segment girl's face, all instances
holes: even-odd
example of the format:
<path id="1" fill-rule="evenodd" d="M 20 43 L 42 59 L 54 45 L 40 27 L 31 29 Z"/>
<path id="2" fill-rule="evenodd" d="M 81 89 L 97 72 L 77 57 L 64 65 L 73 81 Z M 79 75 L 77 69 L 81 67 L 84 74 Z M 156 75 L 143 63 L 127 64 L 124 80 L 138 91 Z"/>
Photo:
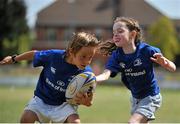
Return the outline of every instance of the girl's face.
<path id="1" fill-rule="evenodd" d="M 130 41 L 129 36 L 130 38 L 130 33 L 125 23 L 123 22 L 116 22 L 115 24 L 114 22 L 113 29 L 113 41 L 117 47 L 123 47 L 129 44 Z"/>
<path id="2" fill-rule="evenodd" d="M 83 69 L 88 65 L 91 63 L 92 59 L 96 52 L 96 49 L 98 48 L 91 46 L 87 46 L 89 47 L 82 47 L 76 54 L 72 53 L 70 54 L 72 59 L 72 64 L 76 65 L 79 69 Z"/>

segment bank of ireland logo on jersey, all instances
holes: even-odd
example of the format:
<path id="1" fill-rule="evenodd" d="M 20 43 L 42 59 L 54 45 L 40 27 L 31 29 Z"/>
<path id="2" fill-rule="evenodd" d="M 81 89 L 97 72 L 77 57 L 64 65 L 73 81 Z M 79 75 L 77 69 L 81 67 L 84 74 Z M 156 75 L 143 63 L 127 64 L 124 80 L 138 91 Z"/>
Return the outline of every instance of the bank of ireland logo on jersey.
<path id="1" fill-rule="evenodd" d="M 65 83 L 63 81 L 59 80 L 58 79 L 57 84 L 60 86 L 65 86 Z"/>
<path id="2" fill-rule="evenodd" d="M 51 66 L 51 71 L 54 75 L 56 73 L 56 69 L 52 67 Z"/>
<path id="3" fill-rule="evenodd" d="M 142 65 L 141 59 L 139 58 L 137 58 L 134 62 L 134 66 L 138 66 Z"/>
<path id="4" fill-rule="evenodd" d="M 118 64 L 122 67 L 120 68 L 125 68 L 125 63 L 121 62 Z"/>

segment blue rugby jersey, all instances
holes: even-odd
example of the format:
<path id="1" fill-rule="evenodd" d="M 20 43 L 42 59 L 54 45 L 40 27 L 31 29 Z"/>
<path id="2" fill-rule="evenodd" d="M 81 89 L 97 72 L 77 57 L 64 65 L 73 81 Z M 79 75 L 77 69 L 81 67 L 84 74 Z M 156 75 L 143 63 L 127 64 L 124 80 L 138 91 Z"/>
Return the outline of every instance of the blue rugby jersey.
<path id="1" fill-rule="evenodd" d="M 106 69 L 112 70 L 111 71 L 111 77 L 115 76 L 118 72 L 121 72 L 121 76 L 122 80 L 125 85 L 131 92 L 133 97 L 138 98 L 143 98 L 149 95 L 155 95 L 159 93 L 160 91 L 155 75 L 153 67 L 153 63 L 150 59 L 151 56 L 152 58 L 154 53 L 159 53 L 161 52 L 158 48 L 154 47 L 142 42 L 141 42 L 137 44 L 137 48 L 135 52 L 131 54 L 124 54 L 122 48 L 118 48 L 117 50 L 113 51 L 112 55 L 109 58 L 106 64 Z"/>
<path id="2" fill-rule="evenodd" d="M 34 67 L 43 66 L 43 69 L 39 77 L 39 78 L 34 94 L 35 95 L 42 99 L 46 104 L 53 105 L 60 105 L 64 102 L 66 101 L 65 94 L 66 89 L 72 78 L 78 74 L 83 72 L 88 71 L 92 72 L 92 70 L 89 65 L 83 70 L 81 70 L 74 65 L 70 64 L 65 61 L 65 50 L 46 50 L 44 51 L 37 51 L 34 56 L 33 63 L 33 65 Z"/>

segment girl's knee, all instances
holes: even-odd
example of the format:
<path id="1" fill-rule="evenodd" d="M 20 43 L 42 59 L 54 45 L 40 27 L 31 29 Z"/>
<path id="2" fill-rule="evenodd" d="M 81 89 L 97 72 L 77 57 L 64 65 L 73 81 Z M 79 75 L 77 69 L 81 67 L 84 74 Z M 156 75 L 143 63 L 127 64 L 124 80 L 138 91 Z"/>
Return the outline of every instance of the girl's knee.
<path id="1" fill-rule="evenodd" d="M 81 119 L 76 119 L 71 123 L 81 123 L 80 120 Z"/>
<path id="2" fill-rule="evenodd" d="M 136 113 L 132 115 L 128 122 L 129 124 L 140 123 L 148 123 L 148 119 L 144 116 L 140 114 Z"/>
<path id="3" fill-rule="evenodd" d="M 34 112 L 27 110 L 25 110 L 21 117 L 20 122 L 21 123 L 34 123 L 35 121 L 39 121 L 38 117 L 37 116 Z"/>
<path id="4" fill-rule="evenodd" d="M 80 123 L 80 120 L 79 115 L 75 114 L 73 114 L 69 116 L 66 121 L 68 123 Z"/>

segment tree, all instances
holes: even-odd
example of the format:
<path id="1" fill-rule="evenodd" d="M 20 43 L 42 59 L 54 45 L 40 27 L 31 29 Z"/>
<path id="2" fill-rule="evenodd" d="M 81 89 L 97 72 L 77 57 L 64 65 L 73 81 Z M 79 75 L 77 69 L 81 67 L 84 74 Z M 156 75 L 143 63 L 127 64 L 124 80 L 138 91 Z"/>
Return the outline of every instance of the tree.
<path id="1" fill-rule="evenodd" d="M 179 47 L 180 45 L 177 38 L 177 34 L 173 24 L 171 20 L 168 18 L 164 16 L 160 18 L 159 17 L 158 21 L 151 25 L 148 31 L 150 35 L 150 42 L 151 40 L 150 44 L 155 46 L 159 47 L 164 55 L 165 56 L 171 60 L 173 61 L 175 60 L 175 56 L 180 52 Z"/>
<path id="2" fill-rule="evenodd" d="M 18 37 L 20 37 L 20 36 L 28 33 L 29 29 L 27 25 L 26 18 L 26 7 L 24 1 L 25 0 L 0 0 L 0 35 L 0 58 L 2 59 L 3 56 L 7 54 L 6 51 L 6 50 L 11 49 L 12 49 L 12 46 L 15 47 L 16 47 L 14 50 L 17 50 L 18 44 L 19 43 L 12 43 L 17 41 Z M 17 44 L 15 45 L 16 46 L 10 45 L 8 46 L 9 48 L 5 50 L 2 49 L 4 48 L 3 44 L 5 44 L 2 42 L 10 42 L 10 44 Z M 13 51 L 15 52 L 17 51 Z"/>

